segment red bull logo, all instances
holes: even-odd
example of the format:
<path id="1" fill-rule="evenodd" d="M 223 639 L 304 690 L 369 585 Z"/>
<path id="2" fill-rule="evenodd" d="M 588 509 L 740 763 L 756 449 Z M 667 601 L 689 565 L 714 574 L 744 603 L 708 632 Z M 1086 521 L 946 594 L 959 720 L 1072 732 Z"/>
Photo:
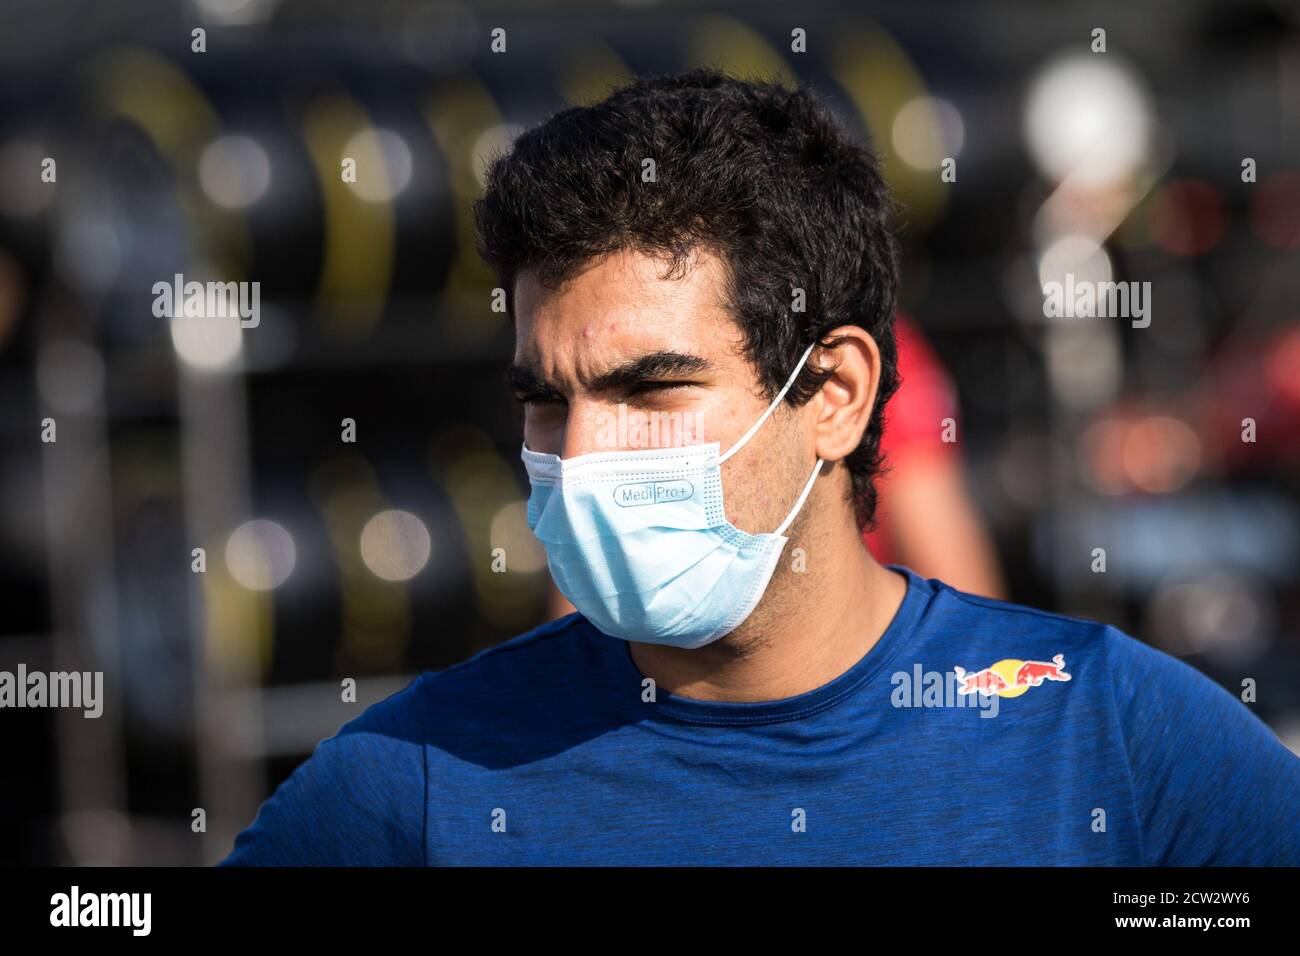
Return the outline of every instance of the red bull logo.
<path id="1" fill-rule="evenodd" d="M 1006 659 L 971 674 L 961 667 L 954 667 L 959 694 L 980 693 L 986 695 L 996 694 L 1001 697 L 1015 697 L 1024 693 L 1031 687 L 1038 687 L 1045 681 L 1071 681 L 1071 674 L 1064 672 L 1064 655 L 1056 654 L 1050 662 L 1029 660 Z"/>

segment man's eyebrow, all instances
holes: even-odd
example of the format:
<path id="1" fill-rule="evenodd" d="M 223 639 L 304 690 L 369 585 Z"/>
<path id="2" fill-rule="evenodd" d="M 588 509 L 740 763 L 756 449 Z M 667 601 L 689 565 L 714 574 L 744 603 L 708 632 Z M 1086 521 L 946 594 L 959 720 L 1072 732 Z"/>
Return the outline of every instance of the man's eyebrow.
<path id="1" fill-rule="evenodd" d="M 703 373 L 713 369 L 712 363 L 700 356 L 668 350 L 662 350 L 641 356 L 597 376 L 586 384 L 591 391 L 626 391 L 646 382 L 662 378 Z M 563 393 L 544 379 L 534 366 L 523 364 L 513 364 L 506 368 L 505 381 L 507 388 L 517 395 L 554 400 L 564 400 Z"/>
<path id="2" fill-rule="evenodd" d="M 668 350 L 664 350 L 647 354 L 603 373 L 590 381 L 587 386 L 593 391 L 628 390 L 647 381 L 668 377 L 696 374 L 712 370 L 712 363 L 700 356 Z"/>
<path id="3" fill-rule="evenodd" d="M 564 401 L 564 395 L 544 380 L 534 367 L 529 365 L 511 364 L 505 371 L 505 385 L 514 394 L 536 399 L 540 398 Z"/>

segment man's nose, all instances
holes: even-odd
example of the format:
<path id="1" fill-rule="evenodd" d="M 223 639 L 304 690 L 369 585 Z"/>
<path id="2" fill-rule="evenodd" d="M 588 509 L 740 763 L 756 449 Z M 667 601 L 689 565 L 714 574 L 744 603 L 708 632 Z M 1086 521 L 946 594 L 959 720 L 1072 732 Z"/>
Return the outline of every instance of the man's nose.
<path id="1" fill-rule="evenodd" d="M 562 458 L 569 458 L 593 452 L 615 450 L 618 446 L 614 437 L 617 433 L 617 409 L 600 403 L 571 401 L 564 425 L 560 454 Z"/>

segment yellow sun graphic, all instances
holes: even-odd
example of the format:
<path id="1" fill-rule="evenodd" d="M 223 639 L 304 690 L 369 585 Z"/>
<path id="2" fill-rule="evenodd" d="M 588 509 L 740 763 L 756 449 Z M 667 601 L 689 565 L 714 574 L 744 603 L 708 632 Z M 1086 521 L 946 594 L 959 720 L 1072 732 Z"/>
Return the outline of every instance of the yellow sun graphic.
<path id="1" fill-rule="evenodd" d="M 1026 662 L 1019 659 L 1004 659 L 990 666 L 991 670 L 1000 676 L 1008 684 L 1007 688 L 996 692 L 999 696 L 1007 698 L 1017 697 L 1029 690 L 1029 684 L 1015 686 L 1017 671 Z"/>

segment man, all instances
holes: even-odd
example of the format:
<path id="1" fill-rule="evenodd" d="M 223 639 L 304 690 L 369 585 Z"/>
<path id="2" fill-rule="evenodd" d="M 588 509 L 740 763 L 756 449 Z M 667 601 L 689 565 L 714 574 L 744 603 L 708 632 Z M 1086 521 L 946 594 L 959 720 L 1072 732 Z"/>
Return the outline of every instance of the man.
<path id="1" fill-rule="evenodd" d="M 897 386 L 893 332 L 898 263 L 887 192 L 874 162 L 809 94 L 702 72 L 637 81 L 595 106 L 564 111 L 525 135 L 492 166 L 477 213 L 481 248 L 507 290 L 518 338 L 508 383 L 525 407 L 523 459 L 530 478 L 529 522 L 545 546 L 555 582 L 579 610 L 442 672 L 426 674 L 327 738 L 266 803 L 225 862 L 233 864 L 1292 864 L 1300 862 L 1300 763 L 1243 704 L 1188 666 L 1109 627 L 972 596 L 872 559 L 861 538 L 873 512 L 885 404 Z M 668 442 L 650 441 L 666 422 L 676 430 Z"/>

